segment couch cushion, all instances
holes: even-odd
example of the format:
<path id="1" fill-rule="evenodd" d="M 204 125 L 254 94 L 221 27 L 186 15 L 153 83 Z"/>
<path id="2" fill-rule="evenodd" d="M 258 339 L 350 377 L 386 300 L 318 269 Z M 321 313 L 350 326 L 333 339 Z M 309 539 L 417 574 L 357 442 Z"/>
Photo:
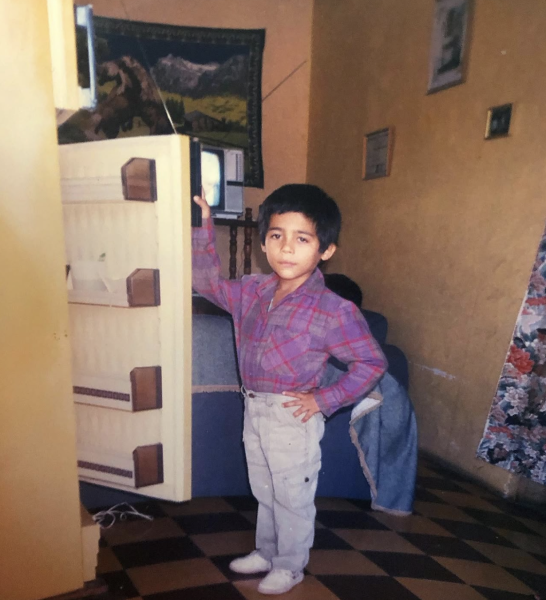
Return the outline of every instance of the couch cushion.
<path id="1" fill-rule="evenodd" d="M 407 392 L 409 385 L 409 374 L 407 358 L 400 348 L 390 344 L 382 345 L 382 349 L 388 362 L 388 371 Z"/>
<path id="2" fill-rule="evenodd" d="M 372 311 L 361 309 L 361 311 L 369 326 L 371 333 L 380 345 L 382 345 L 386 343 L 388 328 L 388 321 L 382 314 Z"/>

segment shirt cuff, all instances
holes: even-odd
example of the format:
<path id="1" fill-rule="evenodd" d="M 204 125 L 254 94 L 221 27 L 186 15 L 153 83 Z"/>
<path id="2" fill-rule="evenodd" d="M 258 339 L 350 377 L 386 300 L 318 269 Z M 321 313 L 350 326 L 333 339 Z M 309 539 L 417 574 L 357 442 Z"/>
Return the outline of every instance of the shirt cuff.
<path id="1" fill-rule="evenodd" d="M 202 219 L 202 226 L 192 228 L 192 239 L 196 241 L 202 242 L 206 242 L 213 241 L 214 237 L 213 222 L 212 218 Z"/>
<path id="2" fill-rule="evenodd" d="M 329 417 L 341 407 L 337 402 L 333 405 L 328 402 L 327 395 L 328 397 L 327 388 L 325 389 L 314 390 L 313 392 L 315 400 L 320 410 L 325 416 Z"/>

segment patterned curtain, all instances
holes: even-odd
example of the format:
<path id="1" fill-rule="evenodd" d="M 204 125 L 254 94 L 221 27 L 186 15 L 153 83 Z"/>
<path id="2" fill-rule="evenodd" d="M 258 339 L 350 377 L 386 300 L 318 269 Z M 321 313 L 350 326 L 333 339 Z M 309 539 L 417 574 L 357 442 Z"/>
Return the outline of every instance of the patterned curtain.
<path id="1" fill-rule="evenodd" d="M 541 240 L 524 301 L 517 320 L 512 339 L 482 438 L 477 451 L 478 457 L 514 473 L 525 476 L 539 483 L 546 484 L 546 230 Z"/>

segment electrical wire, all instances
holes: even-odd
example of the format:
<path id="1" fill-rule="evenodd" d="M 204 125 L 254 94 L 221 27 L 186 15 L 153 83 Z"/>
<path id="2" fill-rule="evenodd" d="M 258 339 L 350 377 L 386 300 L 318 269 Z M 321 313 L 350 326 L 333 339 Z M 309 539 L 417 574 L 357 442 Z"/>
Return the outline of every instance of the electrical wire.
<path id="1" fill-rule="evenodd" d="M 100 511 L 92 516 L 93 520 L 103 529 L 107 529 L 113 526 L 116 520 L 125 521 L 130 516 L 144 519 L 150 521 L 155 520 L 152 516 L 139 512 L 131 505 L 125 502 L 116 505 L 106 510 Z M 127 507 L 123 509 L 119 507 Z"/>

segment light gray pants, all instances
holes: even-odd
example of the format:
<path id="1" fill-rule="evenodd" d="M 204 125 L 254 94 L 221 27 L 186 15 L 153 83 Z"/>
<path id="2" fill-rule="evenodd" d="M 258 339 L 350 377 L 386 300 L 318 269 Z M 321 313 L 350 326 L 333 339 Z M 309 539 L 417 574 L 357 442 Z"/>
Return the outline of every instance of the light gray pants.
<path id="1" fill-rule="evenodd" d="M 245 400 L 244 427 L 243 435 L 251 489 L 259 504 L 258 508 L 256 532 L 256 548 L 265 559 L 271 560 L 274 568 L 302 571 L 308 562 L 310 549 L 313 543 L 316 511 L 314 501 L 321 464 L 321 451 L 319 443 L 324 433 L 324 416 L 318 412 L 306 424 L 292 415 L 298 407 L 285 408 L 281 405 L 291 399 L 286 396 L 253 392 L 243 389 Z"/>

